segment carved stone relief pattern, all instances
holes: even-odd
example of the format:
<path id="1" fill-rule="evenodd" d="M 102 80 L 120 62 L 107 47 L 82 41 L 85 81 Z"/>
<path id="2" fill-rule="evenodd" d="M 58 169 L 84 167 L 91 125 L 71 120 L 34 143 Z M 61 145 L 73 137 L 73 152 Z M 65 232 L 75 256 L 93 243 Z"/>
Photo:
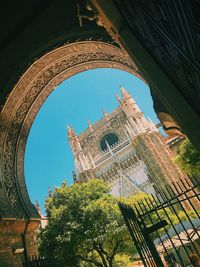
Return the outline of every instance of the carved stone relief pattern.
<path id="1" fill-rule="evenodd" d="M 29 199 L 26 187 L 23 169 L 24 153 L 27 137 L 33 121 L 39 109 L 47 97 L 55 87 L 65 79 L 77 73 L 88 69 L 102 67 L 111 67 L 125 70 L 139 77 L 139 72 L 135 65 L 125 53 L 118 48 L 112 45 L 101 42 L 78 42 L 74 44 L 66 45 L 47 54 L 37 61 L 27 70 L 13 89 L 1 113 L 0 138 L 0 146 L 2 187 L 6 197 L 14 216 L 18 217 L 37 216 L 34 208 Z"/>
<path id="2" fill-rule="evenodd" d="M 200 43 L 200 27 L 194 18 L 195 9 L 193 7 L 194 1 L 142 1 L 136 0 L 131 2 L 128 0 L 114 0 L 115 3 L 124 20 L 132 31 L 165 71 L 168 76 L 172 79 L 178 87 L 184 97 L 185 96 L 196 111 L 200 114 L 200 108 L 199 104 L 200 98 L 199 90 L 200 80 L 200 73 L 199 69 L 200 63 L 200 55 L 199 51 Z"/>
<path id="3" fill-rule="evenodd" d="M 124 132 L 124 125 L 126 122 L 126 117 L 124 113 L 120 108 L 117 113 L 113 112 L 107 116 L 109 116 L 109 118 L 107 122 L 105 117 L 104 119 L 103 119 L 94 124 L 93 126 L 95 129 L 95 131 L 91 133 L 90 134 L 87 130 L 87 135 L 84 134 L 84 138 L 81 134 L 82 139 L 80 139 L 80 142 L 84 152 L 87 154 L 89 151 L 91 155 L 95 157 L 96 156 L 100 153 L 102 153 L 102 151 L 100 147 L 100 142 L 102 138 L 105 134 L 111 133 L 115 133 L 118 137 L 120 141 L 127 139 L 127 138 Z"/>

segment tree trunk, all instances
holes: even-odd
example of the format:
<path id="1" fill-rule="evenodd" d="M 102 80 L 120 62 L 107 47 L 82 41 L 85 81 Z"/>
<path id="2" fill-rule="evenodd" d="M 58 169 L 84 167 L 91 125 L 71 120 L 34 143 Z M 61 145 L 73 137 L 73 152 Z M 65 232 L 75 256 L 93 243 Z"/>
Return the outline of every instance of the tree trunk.
<path id="1" fill-rule="evenodd" d="M 95 244 L 94 243 L 94 247 L 97 252 L 99 255 L 102 261 L 104 267 L 109 267 L 107 263 L 106 258 L 105 259 L 104 255 L 99 247 Z"/>
<path id="2" fill-rule="evenodd" d="M 109 267 L 105 258 L 103 254 L 100 250 L 97 251 L 99 255 L 100 256 L 104 267 Z"/>
<path id="3" fill-rule="evenodd" d="M 113 265 L 113 263 L 114 257 L 120 244 L 119 240 L 116 244 L 114 250 L 113 248 L 113 252 L 112 255 L 108 258 L 107 258 L 109 265 L 109 267 L 112 267 Z"/>
<path id="4" fill-rule="evenodd" d="M 109 267 L 113 267 L 113 263 L 112 260 L 109 260 L 108 263 L 109 263 Z"/>
<path id="5" fill-rule="evenodd" d="M 100 263 L 96 261 L 82 257 L 80 254 L 79 256 L 81 259 L 82 260 L 86 262 L 92 263 L 96 266 L 99 267 L 103 267 L 105 266 Z"/>

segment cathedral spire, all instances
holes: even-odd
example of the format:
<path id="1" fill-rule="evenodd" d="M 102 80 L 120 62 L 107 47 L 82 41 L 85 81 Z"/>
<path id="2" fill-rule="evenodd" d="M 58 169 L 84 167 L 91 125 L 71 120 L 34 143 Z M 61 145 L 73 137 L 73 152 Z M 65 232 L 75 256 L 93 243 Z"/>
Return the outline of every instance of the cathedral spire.
<path id="1" fill-rule="evenodd" d="M 120 90 L 123 98 L 123 100 L 128 101 L 129 99 L 130 102 L 135 104 L 136 106 L 136 102 L 133 97 L 124 87 L 120 86 Z"/>
<path id="2" fill-rule="evenodd" d="M 67 133 L 69 142 L 72 150 L 74 154 L 74 155 L 81 151 L 82 149 L 80 144 L 79 139 L 74 130 L 74 129 L 68 126 L 67 127 Z"/>
<path id="3" fill-rule="evenodd" d="M 133 98 L 124 88 L 125 87 L 120 86 L 120 90 L 122 95 L 122 100 L 121 98 L 119 102 L 121 106 L 127 115 L 130 116 L 130 115 L 134 117 L 136 113 L 141 113 L 141 112 L 138 106 Z"/>
<path id="4" fill-rule="evenodd" d="M 124 100 L 130 98 L 132 98 L 132 96 L 126 91 L 124 87 L 120 86 L 120 90 L 123 98 Z"/>
<path id="5" fill-rule="evenodd" d="M 72 128 L 68 126 L 67 129 L 68 139 L 74 156 L 75 166 L 76 166 L 76 170 L 78 173 L 86 170 L 91 169 L 90 159 L 88 157 L 84 152 L 81 145 L 79 138 L 76 134 L 73 128 Z"/>

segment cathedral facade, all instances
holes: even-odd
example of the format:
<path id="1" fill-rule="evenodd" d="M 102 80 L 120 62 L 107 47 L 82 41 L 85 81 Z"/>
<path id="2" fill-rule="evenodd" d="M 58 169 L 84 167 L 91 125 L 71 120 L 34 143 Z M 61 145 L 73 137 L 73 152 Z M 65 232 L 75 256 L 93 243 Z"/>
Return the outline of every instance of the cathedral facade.
<path id="1" fill-rule="evenodd" d="M 146 118 L 130 94 L 121 86 L 121 98 L 117 95 L 117 100 L 120 104 L 114 111 L 108 114 L 104 112 L 104 117 L 94 124 L 88 123 L 88 128 L 79 135 L 76 134 L 73 128 L 68 127 L 68 138 L 74 157 L 75 167 L 78 181 L 87 181 L 88 179 L 97 178 L 109 182 L 111 186 L 111 193 L 115 196 L 120 196 L 127 197 L 140 192 L 144 192 L 165 198 L 168 196 L 167 185 L 170 185 L 173 189 L 173 183 L 181 179 L 183 175 L 179 168 L 173 162 L 170 151 L 163 138 L 153 122 Z"/>

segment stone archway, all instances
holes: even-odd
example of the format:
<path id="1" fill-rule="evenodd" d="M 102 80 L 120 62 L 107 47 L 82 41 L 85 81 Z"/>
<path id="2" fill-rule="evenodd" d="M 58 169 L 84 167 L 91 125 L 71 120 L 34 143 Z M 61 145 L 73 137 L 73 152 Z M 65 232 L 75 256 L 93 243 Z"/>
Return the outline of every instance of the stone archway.
<path id="1" fill-rule="evenodd" d="M 99 41 L 82 41 L 65 45 L 52 51 L 33 63 L 19 80 L 12 90 L 2 110 L 0 119 L 1 123 L 0 134 L 0 161 L 1 167 L 0 196 L 1 218 L 38 218 L 39 216 L 35 208 L 29 198 L 25 183 L 24 172 L 24 155 L 26 142 L 31 126 L 38 111 L 50 93 L 54 90 L 57 85 L 66 79 L 80 72 L 95 68 L 109 67 L 124 70 L 144 80 L 140 72 L 134 63 L 124 51 L 114 45 Z"/>

